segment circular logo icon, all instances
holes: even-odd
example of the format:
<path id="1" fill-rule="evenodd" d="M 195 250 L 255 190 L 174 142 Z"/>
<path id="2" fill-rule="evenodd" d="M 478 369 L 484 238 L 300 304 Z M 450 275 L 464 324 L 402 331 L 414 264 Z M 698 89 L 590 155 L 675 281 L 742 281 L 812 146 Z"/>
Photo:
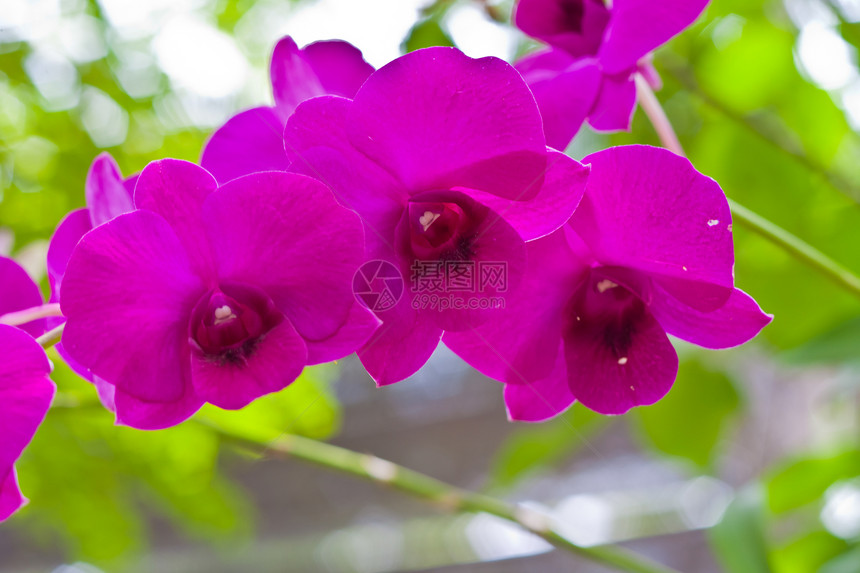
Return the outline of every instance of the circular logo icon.
<path id="1" fill-rule="evenodd" d="M 363 306 L 375 312 L 385 311 L 394 307 L 399 301 L 403 295 L 404 289 L 404 280 L 398 268 L 392 263 L 382 260 L 375 260 L 364 263 L 356 272 L 353 279 L 353 291 L 356 298 Z"/>

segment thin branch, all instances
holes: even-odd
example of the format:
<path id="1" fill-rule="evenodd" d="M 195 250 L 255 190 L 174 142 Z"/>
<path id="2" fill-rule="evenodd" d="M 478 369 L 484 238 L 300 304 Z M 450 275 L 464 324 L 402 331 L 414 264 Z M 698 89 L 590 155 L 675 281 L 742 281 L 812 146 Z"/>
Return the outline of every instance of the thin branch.
<path id="1" fill-rule="evenodd" d="M 42 347 L 46 349 L 60 342 L 63 330 L 64 330 L 66 323 L 65 322 L 35 339 Z"/>
<path id="2" fill-rule="evenodd" d="M 18 311 L 8 313 L 0 316 L 0 324 L 4 324 L 14 326 L 19 326 L 35 320 L 50 317 L 58 317 L 62 316 L 59 303 L 49 303 Z"/>
<path id="3" fill-rule="evenodd" d="M 680 82 L 684 89 L 696 96 L 708 106 L 740 125 L 779 151 L 787 155 L 810 171 L 821 177 L 835 189 L 855 201 L 860 201 L 860 187 L 849 179 L 808 156 L 801 145 L 791 133 L 763 117 L 738 112 L 705 91 L 696 80 L 691 70 L 677 58 L 665 55 L 660 60 L 663 67 Z"/>
<path id="4" fill-rule="evenodd" d="M 635 573 L 679 573 L 674 570 L 617 546 L 583 547 L 575 544 L 557 531 L 551 517 L 532 509 L 512 504 L 503 500 L 458 488 L 421 473 L 406 468 L 372 455 L 362 454 L 334 445 L 294 435 L 287 435 L 270 442 L 227 430 L 205 419 L 197 418 L 199 422 L 211 428 L 224 439 L 246 447 L 262 448 L 305 461 L 329 469 L 348 474 L 395 489 L 453 512 L 483 512 L 505 519 L 542 538 L 558 548 L 620 570 Z"/>

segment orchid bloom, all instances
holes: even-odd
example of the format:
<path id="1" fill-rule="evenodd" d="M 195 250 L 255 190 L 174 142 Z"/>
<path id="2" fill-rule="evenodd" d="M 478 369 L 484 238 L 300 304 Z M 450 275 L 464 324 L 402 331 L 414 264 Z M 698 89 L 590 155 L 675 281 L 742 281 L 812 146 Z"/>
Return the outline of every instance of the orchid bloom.
<path id="1" fill-rule="evenodd" d="M 48 375 L 52 369 L 43 349 L 33 338 L 45 332 L 46 322 L 43 318 L 21 324 L 18 328 L 3 323 L 3 316 L 10 317 L 14 313 L 42 305 L 42 297 L 37 286 L 25 271 L 11 259 L 0 256 L 0 349 L 2 356 L 0 363 L 0 429 L 3 437 L 0 441 L 0 521 L 5 520 L 27 502 L 19 490 L 14 464 L 30 441 L 47 413 L 56 390 Z"/>
<path id="2" fill-rule="evenodd" d="M 365 61 L 360 51 L 349 43 L 336 40 L 316 42 L 300 49 L 288 35 L 277 43 L 271 59 L 270 76 L 275 105 L 257 107 L 239 113 L 231 118 L 211 136 L 204 148 L 200 163 L 222 184 L 234 178 L 254 172 L 272 170 L 286 171 L 290 163 L 284 150 L 283 132 L 286 121 L 302 101 L 319 95 L 332 94 L 351 98 L 374 69 Z"/>
<path id="3" fill-rule="evenodd" d="M 14 464 L 30 442 L 49 409 L 56 389 L 49 377 L 51 367 L 45 352 L 33 338 L 23 330 L 0 323 L 0 346 L 3 352 L 3 359 L 0 363 L 0 429 L 4 438 L 0 441 L 0 521 L 7 519 L 27 502 L 19 489 Z"/>
<path id="4" fill-rule="evenodd" d="M 505 400 L 512 420 L 541 421 L 562 412 L 576 400 L 602 414 L 621 414 L 635 406 L 653 404 L 668 392 L 677 374 L 678 360 L 667 334 L 710 349 L 738 346 L 752 338 L 771 320 L 747 294 L 734 287 L 731 213 L 726 198 L 715 181 L 698 173 L 688 161 L 664 149 L 642 146 L 608 148 L 582 160 L 592 168 L 583 200 L 567 226 L 552 235 L 528 244 L 529 271 L 518 296 L 497 317 L 470 331 L 445 334 L 444 343 L 479 371 L 505 383 Z"/>
<path id="5" fill-rule="evenodd" d="M 47 328 L 46 319 L 26 320 L 30 317 L 18 317 L 13 321 L 8 320 L 13 314 L 39 307 L 43 304 L 43 298 L 38 287 L 23 268 L 12 259 L 0 256 L 0 323 L 11 324 L 19 327 L 33 337 L 43 334 Z"/>
<path id="6" fill-rule="evenodd" d="M 548 234 L 568 221 L 582 194 L 588 170 L 572 159 L 546 147 L 539 111 L 528 88 L 514 68 L 497 58 L 471 59 L 453 48 L 429 48 L 404 55 L 371 75 L 352 100 L 329 95 L 303 102 L 288 122 L 284 137 L 294 170 L 319 178 L 332 188 L 339 201 L 362 216 L 369 259 L 385 261 L 398 270 L 409 286 L 396 306 L 375 312 L 384 324 L 357 355 L 378 385 L 394 383 L 416 372 L 435 350 L 443 331 L 467 329 L 496 312 L 482 302 L 502 299 L 515 289 L 525 270 L 525 241 Z M 436 266 L 438 287 L 453 277 L 453 266 L 504 265 L 506 282 L 464 292 L 448 290 L 426 293 L 415 286 L 416 268 Z M 450 304 L 434 305 L 440 299 Z"/>
<path id="7" fill-rule="evenodd" d="M 87 207 L 73 211 L 61 221 L 50 240 L 47 258 L 47 270 L 52 293 L 50 301 L 59 303 L 62 284 L 71 254 L 82 237 L 92 229 L 134 209 L 133 199 L 138 173 L 124 179 L 115 160 L 107 153 L 102 153 L 93 161 L 88 172 L 85 184 L 85 195 Z M 105 382 L 69 356 L 61 342 L 54 346 L 62 358 L 78 375 L 94 384 L 100 399 L 106 408 L 116 413 L 115 392 L 114 386 Z M 133 419 L 137 408 L 127 413 L 117 413 L 118 424 L 123 419 Z M 55 326 L 66 320 L 61 317 L 48 319 L 49 327 Z"/>
<path id="8" fill-rule="evenodd" d="M 692 24 L 705 9 L 709 0 L 613 0 L 610 4 L 600 0 L 519 0 L 515 6 L 514 23 L 525 33 L 547 44 L 549 48 L 527 55 L 515 64 L 533 91 L 544 119 L 548 145 L 564 150 L 585 121 L 598 131 L 629 130 L 636 99 L 635 73 L 640 73 L 654 85 L 659 85 L 659 78 L 647 58 L 648 54 Z"/>
<path id="9" fill-rule="evenodd" d="M 316 181 L 299 175 L 275 172 L 258 173 L 236 179 L 220 187 L 207 171 L 189 162 L 168 159 L 148 164 L 136 183 L 133 210 L 89 231 L 73 250 L 63 281 L 60 300 L 67 322 L 62 341 L 70 357 L 114 388 L 117 422 L 144 429 L 157 429 L 177 424 L 195 412 L 205 401 L 227 409 L 241 408 L 258 397 L 287 387 L 307 365 L 326 362 L 346 356 L 365 343 L 379 322 L 354 300 L 349 281 L 363 258 L 363 234 L 359 218 L 336 203 L 329 190 Z"/>

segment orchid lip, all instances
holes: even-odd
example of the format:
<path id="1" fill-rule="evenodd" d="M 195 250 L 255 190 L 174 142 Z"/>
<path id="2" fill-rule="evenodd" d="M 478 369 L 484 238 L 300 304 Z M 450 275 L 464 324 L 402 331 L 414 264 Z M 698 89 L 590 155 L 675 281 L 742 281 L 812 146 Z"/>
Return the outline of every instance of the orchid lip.
<path id="1" fill-rule="evenodd" d="M 231 362 L 241 362 L 246 360 L 252 355 L 257 344 L 269 331 L 282 321 L 284 317 L 275 307 L 268 295 L 259 288 L 237 283 L 223 283 L 201 297 L 195 306 L 189 324 L 189 340 L 193 348 L 211 358 Z"/>
<path id="2" fill-rule="evenodd" d="M 647 312 L 646 305 L 639 295 L 603 272 L 599 267 L 589 271 L 571 299 L 567 331 L 586 330 L 593 332 L 615 353 L 618 364 L 624 366 L 629 362 L 628 351 L 639 322 Z"/>
<path id="3" fill-rule="evenodd" d="M 408 231 L 408 245 L 406 249 L 411 255 L 420 260 L 469 260 L 473 254 L 472 249 L 472 240 L 474 233 L 474 217 L 456 198 L 440 193 L 433 196 L 410 201 L 404 214 Z"/>

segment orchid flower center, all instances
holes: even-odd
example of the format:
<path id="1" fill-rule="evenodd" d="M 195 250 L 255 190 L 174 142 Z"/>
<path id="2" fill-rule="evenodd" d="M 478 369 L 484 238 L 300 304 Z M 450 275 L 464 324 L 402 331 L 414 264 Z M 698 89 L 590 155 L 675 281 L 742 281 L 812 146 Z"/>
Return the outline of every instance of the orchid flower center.
<path id="1" fill-rule="evenodd" d="M 581 284 L 572 298 L 568 328 L 576 333 L 586 333 L 603 341 L 614 353 L 620 366 L 628 363 L 628 351 L 637 328 L 646 311 L 644 303 L 635 293 L 602 274 L 599 269 L 593 269 Z"/>
<path id="2" fill-rule="evenodd" d="M 467 259 L 470 254 L 470 234 L 471 222 L 470 218 L 459 204 L 452 202 L 411 202 L 406 213 L 408 219 L 409 241 L 412 253 L 417 258 L 423 260 L 452 259 Z"/>
<path id="3" fill-rule="evenodd" d="M 271 300 L 262 290 L 246 285 L 228 283 L 221 285 L 203 296 L 193 309 L 189 326 L 189 336 L 193 347 L 210 357 L 231 361 L 240 361 L 246 359 L 252 353 L 257 342 L 270 330 L 284 318 L 275 308 Z"/>
<path id="4" fill-rule="evenodd" d="M 578 33 L 582 33 L 582 28 L 585 9 L 584 5 L 587 0 L 568 0 L 560 4 L 560 8 L 563 14 L 563 18 L 565 27 Z"/>

